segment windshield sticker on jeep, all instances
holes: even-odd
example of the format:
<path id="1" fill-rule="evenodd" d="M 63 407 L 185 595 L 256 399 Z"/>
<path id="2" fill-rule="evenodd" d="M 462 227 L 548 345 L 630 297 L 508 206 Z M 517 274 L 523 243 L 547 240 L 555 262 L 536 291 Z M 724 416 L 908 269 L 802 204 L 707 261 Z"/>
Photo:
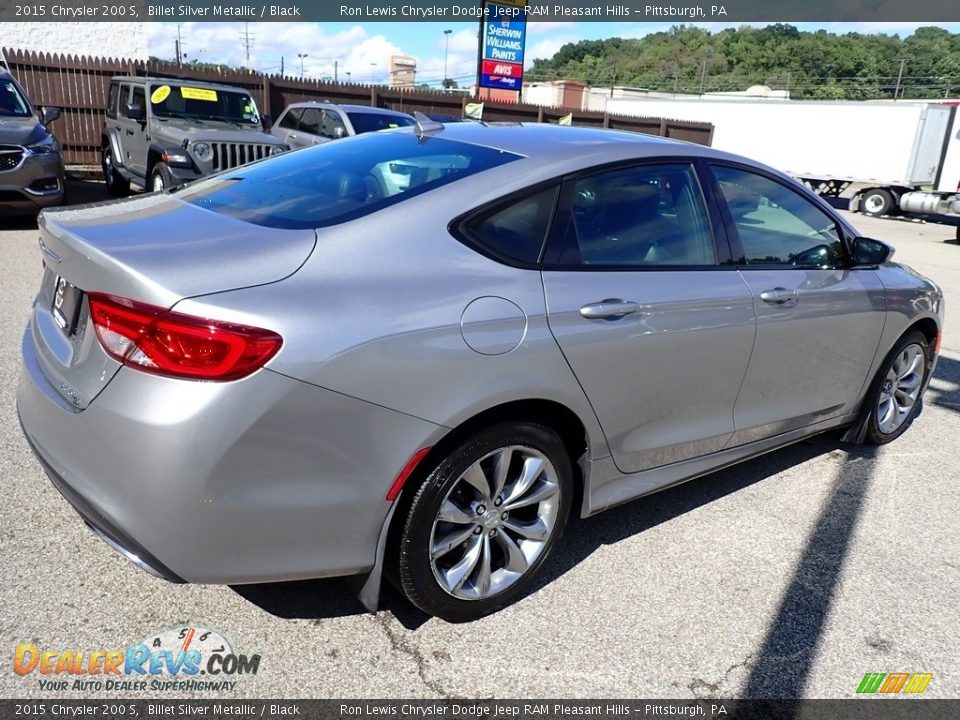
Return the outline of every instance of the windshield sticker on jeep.
<path id="1" fill-rule="evenodd" d="M 180 87 L 180 94 L 185 99 L 199 100 L 215 102 L 218 100 L 216 90 L 187 87 Z"/>
<path id="2" fill-rule="evenodd" d="M 156 104 L 164 102 L 172 91 L 169 85 L 163 85 L 156 88 L 152 93 L 150 97 L 151 103 Z"/>

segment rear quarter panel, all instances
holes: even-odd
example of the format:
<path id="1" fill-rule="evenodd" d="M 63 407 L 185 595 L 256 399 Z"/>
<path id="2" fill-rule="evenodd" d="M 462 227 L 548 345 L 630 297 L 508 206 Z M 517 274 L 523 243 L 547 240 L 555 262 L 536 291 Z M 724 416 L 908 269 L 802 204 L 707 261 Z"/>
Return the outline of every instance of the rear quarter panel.
<path id="1" fill-rule="evenodd" d="M 511 268 L 482 256 L 458 242 L 447 230 L 449 220 L 485 200 L 471 182 L 454 192 L 428 193 L 351 223 L 319 230 L 316 249 L 303 268 L 290 278 L 272 285 L 184 300 L 175 307 L 182 312 L 204 314 L 273 329 L 284 337 L 284 346 L 267 367 L 291 377 L 420 418 L 445 427 L 453 427 L 491 407 L 514 400 L 545 399 L 561 403 L 577 414 L 587 429 L 592 457 L 605 457 L 609 452 L 595 416 L 547 326 L 540 271 Z M 491 297 L 511 301 L 493 306 L 505 308 L 503 317 L 485 313 L 475 330 L 500 338 L 513 332 L 517 346 L 507 353 L 483 354 L 468 347 L 461 324 L 465 309 L 474 299 Z M 518 332 L 516 310 L 510 304 L 522 309 L 526 324 Z M 490 200 L 501 186 L 488 180 Z"/>

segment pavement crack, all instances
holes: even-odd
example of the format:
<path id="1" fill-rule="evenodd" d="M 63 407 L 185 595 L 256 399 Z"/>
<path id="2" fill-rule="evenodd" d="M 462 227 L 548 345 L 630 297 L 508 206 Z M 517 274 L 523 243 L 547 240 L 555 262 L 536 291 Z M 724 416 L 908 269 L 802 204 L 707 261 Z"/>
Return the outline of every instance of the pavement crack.
<path id="1" fill-rule="evenodd" d="M 720 678 L 714 683 L 709 682 L 698 677 L 693 679 L 687 686 L 691 693 L 698 699 L 713 698 L 717 698 L 720 688 L 727 680 L 730 674 L 735 670 L 739 668 L 747 668 L 753 657 L 753 653 L 749 653 L 743 661 L 730 665 Z M 701 690 L 706 690 L 708 694 L 701 694 Z"/>
<path id="2" fill-rule="evenodd" d="M 391 646 L 394 651 L 406 655 L 412 659 L 417 669 L 418 674 L 423 684 L 438 696 L 447 699 L 453 699 L 455 696 L 447 691 L 438 683 L 427 677 L 427 661 L 422 652 L 411 644 L 402 634 L 398 633 L 392 624 L 390 613 L 381 611 L 374 616 L 377 623 L 381 627 Z"/>

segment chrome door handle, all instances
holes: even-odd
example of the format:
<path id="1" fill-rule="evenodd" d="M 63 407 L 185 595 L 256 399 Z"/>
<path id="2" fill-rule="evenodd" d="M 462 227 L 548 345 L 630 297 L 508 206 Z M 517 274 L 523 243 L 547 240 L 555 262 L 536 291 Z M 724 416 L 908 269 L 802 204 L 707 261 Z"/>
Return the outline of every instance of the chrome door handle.
<path id="1" fill-rule="evenodd" d="M 768 304 L 783 305 L 788 305 L 796 304 L 799 298 L 799 294 L 797 290 L 790 290 L 780 287 L 761 292 L 760 297 L 761 301 Z"/>
<path id="2" fill-rule="evenodd" d="M 287 138 L 288 139 L 295 139 L 299 136 L 297 134 L 293 133 L 288 133 Z"/>
<path id="3" fill-rule="evenodd" d="M 596 303 L 587 304 L 580 308 L 580 313 L 584 318 L 591 319 L 618 319 L 626 315 L 637 312 L 640 308 L 640 304 L 633 302 L 614 298 L 612 299 L 608 298 Z"/>

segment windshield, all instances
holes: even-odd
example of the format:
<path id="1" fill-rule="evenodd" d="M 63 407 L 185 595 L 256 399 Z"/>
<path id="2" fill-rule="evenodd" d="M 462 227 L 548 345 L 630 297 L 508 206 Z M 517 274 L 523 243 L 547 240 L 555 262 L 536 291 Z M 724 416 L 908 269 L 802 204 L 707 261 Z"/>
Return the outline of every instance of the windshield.
<path id="1" fill-rule="evenodd" d="M 174 194 L 196 206 L 249 222 L 270 227 L 292 229 L 324 227 L 361 217 L 454 181 L 515 160 L 522 156 L 490 148 L 432 137 L 419 138 L 411 132 L 372 133 L 285 154 L 195 182 Z"/>
<path id="2" fill-rule="evenodd" d="M 0 116 L 27 117 L 32 113 L 30 105 L 26 99 L 12 79 L 0 79 Z"/>
<path id="3" fill-rule="evenodd" d="M 356 133 L 359 134 L 393 128 L 411 126 L 415 124 L 415 120 L 411 117 L 399 114 L 394 115 L 390 114 L 359 112 L 348 112 L 347 114 Z"/>
<path id="4" fill-rule="evenodd" d="M 150 103 L 154 117 L 167 118 L 181 118 L 201 120 L 211 120 L 250 125 L 260 124 L 260 117 L 253 99 L 249 94 L 238 91 L 163 84 L 152 84 L 150 88 Z"/>

